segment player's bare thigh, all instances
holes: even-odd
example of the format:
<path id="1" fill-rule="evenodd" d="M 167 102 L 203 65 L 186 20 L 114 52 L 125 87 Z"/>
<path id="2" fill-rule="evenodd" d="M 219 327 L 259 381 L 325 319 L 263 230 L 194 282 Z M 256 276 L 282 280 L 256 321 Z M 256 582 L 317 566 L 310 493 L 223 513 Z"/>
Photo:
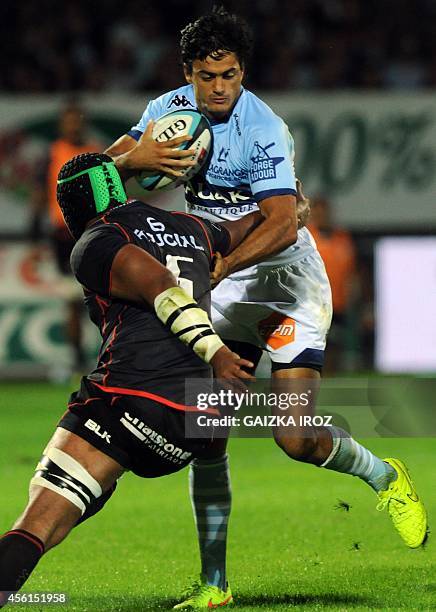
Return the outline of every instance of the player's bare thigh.
<path id="1" fill-rule="evenodd" d="M 35 535 L 44 542 L 46 550 L 59 543 L 76 523 L 81 515 L 80 509 L 67 499 L 58 493 L 42 486 L 31 484 L 29 491 L 29 502 L 23 513 L 13 526 L 14 529 L 23 529 Z M 121 475 L 124 470 L 122 466 L 78 436 L 62 428 L 58 428 L 44 450 L 45 455 L 50 447 L 59 449 L 79 463 L 100 486 L 103 492 L 107 491 Z"/>
<path id="2" fill-rule="evenodd" d="M 124 470 L 122 466 L 113 459 L 97 449 L 79 436 L 61 427 L 58 427 L 44 450 L 44 455 L 52 447 L 58 448 L 72 457 L 84 467 L 94 479 L 98 481 L 103 490 L 103 492 L 110 488 L 115 480 L 120 477 Z"/>

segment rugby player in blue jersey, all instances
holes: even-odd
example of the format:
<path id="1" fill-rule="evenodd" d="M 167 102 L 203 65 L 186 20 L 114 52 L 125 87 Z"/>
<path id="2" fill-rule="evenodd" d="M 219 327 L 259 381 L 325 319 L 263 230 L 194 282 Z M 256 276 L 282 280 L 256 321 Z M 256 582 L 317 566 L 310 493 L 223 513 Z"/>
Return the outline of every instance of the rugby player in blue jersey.
<path id="1" fill-rule="evenodd" d="M 332 315 L 330 287 L 324 266 L 313 239 L 297 212 L 297 194 L 303 207 L 307 203 L 301 191 L 298 195 L 294 171 L 294 143 L 286 125 L 261 99 L 241 86 L 251 49 L 251 35 L 245 22 L 220 7 L 182 29 L 181 54 L 187 84 L 150 101 L 138 123 L 107 150 L 124 176 L 136 174 L 139 170 L 162 171 L 176 175 L 187 162 L 179 152 L 172 161 L 167 145 L 160 145 L 151 139 L 152 122 L 175 108 L 198 108 L 210 119 L 214 136 L 213 154 L 205 176 L 190 181 L 185 190 L 188 211 L 213 221 L 236 219 L 258 209 L 265 219 L 230 255 L 218 259 L 211 281 L 217 286 L 212 293 L 213 321 L 216 331 L 239 354 L 257 364 L 264 349 L 271 359 L 273 386 L 291 391 L 318 383 L 322 369 L 326 339 Z M 358 443 L 339 427 L 275 428 L 274 433 L 276 443 L 290 458 L 359 477 L 369 484 L 379 496 L 379 508 L 387 507 L 396 528 L 407 545 L 413 547 L 421 546 L 426 534 L 426 515 L 403 464 L 393 459 L 383 461 Z M 211 593 L 225 604 L 229 594 L 225 573 L 225 539 L 230 506 L 230 489 L 226 454 L 212 463 L 195 460 L 191 467 L 191 494 L 198 531 L 202 564 L 201 577 L 179 609 L 207 608 Z M 314 414 L 313 405 L 292 407 L 292 414 Z"/>

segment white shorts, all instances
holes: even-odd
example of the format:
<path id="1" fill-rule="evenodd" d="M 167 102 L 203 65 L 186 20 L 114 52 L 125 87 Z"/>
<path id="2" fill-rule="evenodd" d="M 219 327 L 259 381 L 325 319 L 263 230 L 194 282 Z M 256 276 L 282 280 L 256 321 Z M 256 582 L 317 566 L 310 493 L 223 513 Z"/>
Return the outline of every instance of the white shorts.
<path id="1" fill-rule="evenodd" d="M 281 367 L 288 363 L 292 367 L 310 367 L 321 370 L 322 366 L 327 335 L 330 326 L 332 314 L 332 303 L 330 286 L 323 262 L 318 252 L 314 250 L 300 260 L 273 267 L 259 265 L 237 273 L 222 281 L 212 292 L 212 317 L 214 328 L 223 339 L 250 343 L 268 352 L 274 366 Z"/>

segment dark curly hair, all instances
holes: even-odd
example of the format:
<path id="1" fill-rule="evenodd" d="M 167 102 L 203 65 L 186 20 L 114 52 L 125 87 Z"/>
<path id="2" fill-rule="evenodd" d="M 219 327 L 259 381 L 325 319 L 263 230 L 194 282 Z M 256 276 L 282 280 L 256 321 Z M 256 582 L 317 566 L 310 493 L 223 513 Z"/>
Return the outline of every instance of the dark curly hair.
<path id="1" fill-rule="evenodd" d="M 233 14 L 228 13 L 223 6 L 214 6 L 211 13 L 202 16 L 194 22 L 188 24 L 181 32 L 180 44 L 182 60 L 189 74 L 191 74 L 193 61 L 197 59 L 203 60 L 209 55 L 218 60 L 225 56 L 229 51 L 235 53 L 242 67 L 245 68 L 250 56 L 252 47 L 252 33 L 247 23 L 241 18 Z"/>
<path id="2" fill-rule="evenodd" d="M 57 194 L 57 199 L 67 226 L 72 235 L 76 240 L 80 237 L 89 221 L 108 208 L 126 202 L 127 198 L 121 179 L 112 159 L 108 155 L 100 153 L 85 153 L 74 157 L 63 165 L 58 175 Z"/>

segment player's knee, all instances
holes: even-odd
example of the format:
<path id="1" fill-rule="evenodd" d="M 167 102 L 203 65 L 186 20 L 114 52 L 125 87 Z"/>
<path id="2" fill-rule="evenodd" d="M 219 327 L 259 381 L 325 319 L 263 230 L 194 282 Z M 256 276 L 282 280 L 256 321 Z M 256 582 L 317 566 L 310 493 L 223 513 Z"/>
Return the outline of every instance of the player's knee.
<path id="1" fill-rule="evenodd" d="M 73 526 L 81 521 L 80 516 L 84 520 L 101 509 L 114 490 L 110 489 L 103 497 L 101 486 L 78 461 L 63 451 L 54 447 L 50 447 L 43 456 L 36 469 L 34 476 L 31 481 L 31 502 L 23 517 L 28 527 L 38 528 L 38 521 L 46 523 L 43 540 L 46 544 L 46 548 L 51 548 L 63 540 Z M 54 492 L 47 496 L 46 490 Z M 53 499 L 60 501 L 53 504 Z M 36 496 L 32 491 L 37 491 Z M 98 502 L 102 496 L 102 502 Z M 53 493 L 57 494 L 54 498 Z"/>
<path id="2" fill-rule="evenodd" d="M 115 491 L 117 485 L 117 481 L 111 487 L 98 498 L 93 501 L 87 508 L 83 515 L 77 521 L 74 526 L 77 526 L 93 516 L 103 509 L 106 503 Z"/>
<path id="3" fill-rule="evenodd" d="M 274 431 L 274 438 L 276 443 L 289 457 L 298 461 L 306 462 L 311 459 L 316 449 L 316 437 L 308 436 L 307 433 L 301 436 L 290 436 L 286 432 Z"/>
<path id="4" fill-rule="evenodd" d="M 31 481 L 31 485 L 38 485 L 53 491 L 66 499 L 79 509 L 82 516 L 93 501 L 102 496 L 102 490 L 100 485 L 79 462 L 68 454 L 59 449 L 54 447 L 50 447 L 43 456 L 36 469 L 34 476 Z"/>

